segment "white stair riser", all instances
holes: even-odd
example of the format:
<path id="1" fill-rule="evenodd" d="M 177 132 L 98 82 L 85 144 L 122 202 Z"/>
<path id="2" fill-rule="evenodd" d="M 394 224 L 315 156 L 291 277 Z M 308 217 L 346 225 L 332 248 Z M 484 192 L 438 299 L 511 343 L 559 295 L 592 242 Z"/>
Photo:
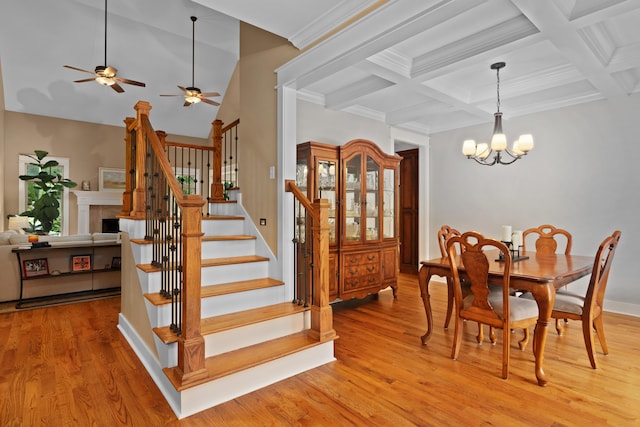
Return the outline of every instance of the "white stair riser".
<path id="1" fill-rule="evenodd" d="M 158 351 L 158 355 L 161 367 L 164 368 L 170 367 L 177 366 L 178 360 L 178 356 L 177 352 L 178 348 L 178 344 L 176 343 L 165 344 L 158 338 L 156 334 L 153 334 L 155 343 L 155 346 Z"/>
<path id="2" fill-rule="evenodd" d="M 202 258 L 206 259 L 209 258 L 216 258 L 238 256 L 255 255 L 255 239 L 249 240 L 233 240 L 211 241 L 206 241 L 202 243 Z"/>
<path id="3" fill-rule="evenodd" d="M 206 220 L 202 221 L 202 230 L 205 234 L 209 236 L 230 235 L 237 235 L 244 234 L 244 219 L 239 219 L 237 220 Z"/>
<path id="4" fill-rule="evenodd" d="M 202 267 L 201 282 L 203 286 L 232 282 L 256 279 L 268 277 L 268 261 L 261 261 L 257 262 L 253 262 L 206 267 Z"/>
<path id="5" fill-rule="evenodd" d="M 181 407 L 179 413 L 174 409 L 178 418 L 186 417 L 285 379 L 321 365 L 335 361 L 333 340 L 328 342 L 297 352 L 231 375 L 194 387 L 189 388 L 181 392 Z"/>
<path id="6" fill-rule="evenodd" d="M 230 216 L 237 215 L 238 211 L 237 203 L 209 203 L 209 212 L 213 215 L 228 215 Z"/>
<path id="7" fill-rule="evenodd" d="M 267 288 L 259 289 L 243 292 L 229 294 L 203 299 L 201 306 L 201 312 L 203 318 L 221 315 L 276 304 L 283 302 L 284 294 L 284 286 L 276 286 Z"/>
<path id="8" fill-rule="evenodd" d="M 201 282 L 203 286 L 239 281 L 263 278 L 268 276 L 268 261 L 261 261 L 255 262 L 225 265 L 217 266 L 203 267 L 201 274 Z M 162 272 L 145 273 L 138 269 L 138 274 L 143 293 L 153 293 L 161 291 Z"/>
<path id="9" fill-rule="evenodd" d="M 284 290 L 282 286 L 277 286 L 249 291 L 206 298 L 202 300 L 201 307 L 201 318 L 204 318 L 242 311 L 282 302 Z M 145 299 L 148 316 L 152 327 L 168 326 L 171 322 L 171 304 L 154 305 Z"/>
<path id="10" fill-rule="evenodd" d="M 209 357 L 281 337 L 303 331 L 309 327 L 309 317 L 303 312 L 288 316 L 278 318 L 217 333 L 205 336 L 205 357 Z"/>

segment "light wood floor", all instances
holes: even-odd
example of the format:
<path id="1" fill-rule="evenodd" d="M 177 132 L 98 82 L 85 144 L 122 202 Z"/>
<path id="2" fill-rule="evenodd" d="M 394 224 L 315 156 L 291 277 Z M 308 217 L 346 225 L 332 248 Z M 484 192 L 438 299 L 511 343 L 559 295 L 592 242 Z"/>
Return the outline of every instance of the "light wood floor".
<path id="1" fill-rule="evenodd" d="M 179 425 L 192 426 L 304 425 L 333 426 L 355 425 L 378 426 L 478 426 L 482 425 L 503 426 L 530 425 L 537 426 L 640 426 L 640 318 L 611 314 L 606 314 L 605 321 L 610 356 L 597 355 L 599 370 L 590 369 L 578 323 L 570 322 L 563 338 L 550 331 L 546 352 L 545 369 L 551 382 L 545 389 L 536 385 L 531 348 L 522 353 L 513 342 L 510 380 L 500 379 L 501 347 L 488 344 L 475 345 L 475 324 L 468 324 L 458 361 L 449 359 L 453 332 L 442 329 L 445 286 L 438 283 L 431 284 L 436 327 L 431 341 L 424 347 L 420 342 L 426 323 L 416 277 L 402 275 L 397 301 L 393 300 L 390 290 L 381 291 L 380 297 L 334 305 L 334 326 L 340 337 L 335 344 L 336 361 L 179 421 L 116 327 L 119 308 L 118 298 L 0 314 L 0 426 L 113 426 L 122 425 L 145 426 Z"/>

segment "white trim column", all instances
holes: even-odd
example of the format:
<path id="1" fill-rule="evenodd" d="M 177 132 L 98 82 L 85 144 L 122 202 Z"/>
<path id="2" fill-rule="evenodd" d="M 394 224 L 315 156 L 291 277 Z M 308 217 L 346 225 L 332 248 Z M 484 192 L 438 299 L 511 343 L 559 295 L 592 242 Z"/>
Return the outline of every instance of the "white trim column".
<path id="1" fill-rule="evenodd" d="M 72 190 L 71 193 L 75 195 L 77 199 L 78 212 L 77 219 L 77 234 L 90 234 L 90 206 L 94 205 L 99 206 L 109 205 L 122 206 L 122 192 L 104 191 L 84 191 Z"/>

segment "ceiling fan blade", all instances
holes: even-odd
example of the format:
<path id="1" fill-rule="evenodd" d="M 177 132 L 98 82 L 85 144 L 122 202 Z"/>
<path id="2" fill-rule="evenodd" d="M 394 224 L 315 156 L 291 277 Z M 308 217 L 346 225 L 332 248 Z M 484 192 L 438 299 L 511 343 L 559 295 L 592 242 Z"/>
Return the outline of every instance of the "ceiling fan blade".
<path id="1" fill-rule="evenodd" d="M 64 65 L 65 68 L 73 69 L 74 70 L 83 72 L 88 73 L 94 75 L 95 75 L 95 73 L 90 71 L 75 67 L 67 65 Z"/>
<path id="2" fill-rule="evenodd" d="M 220 96 L 220 94 L 216 92 L 208 92 L 204 93 L 201 93 L 202 96 L 207 97 L 216 97 Z"/>
<path id="3" fill-rule="evenodd" d="M 124 91 L 124 89 L 116 83 L 115 83 L 109 87 L 113 88 L 112 89 L 119 93 L 123 93 Z"/>
<path id="4" fill-rule="evenodd" d="M 185 107 L 189 107 L 192 103 L 188 101 L 184 101 L 186 102 L 182 105 Z"/>
<path id="5" fill-rule="evenodd" d="M 174 96 L 178 96 L 182 97 L 185 95 L 181 94 L 162 94 L 159 96 L 169 96 L 173 97 Z"/>
<path id="6" fill-rule="evenodd" d="M 201 101 L 208 104 L 215 106 L 219 106 L 220 105 L 219 103 L 205 98 L 201 98 Z"/>
<path id="7" fill-rule="evenodd" d="M 177 87 L 181 90 L 186 93 L 187 91 L 188 90 L 184 87 L 178 85 Z"/>
<path id="8" fill-rule="evenodd" d="M 95 78 L 89 78 L 85 79 L 77 80 L 73 81 L 76 83 L 88 82 L 91 81 L 95 81 Z"/>
<path id="9" fill-rule="evenodd" d="M 146 84 L 141 82 L 136 81 L 118 77 L 113 77 L 113 79 L 119 81 L 119 82 L 142 87 L 146 87 Z"/>

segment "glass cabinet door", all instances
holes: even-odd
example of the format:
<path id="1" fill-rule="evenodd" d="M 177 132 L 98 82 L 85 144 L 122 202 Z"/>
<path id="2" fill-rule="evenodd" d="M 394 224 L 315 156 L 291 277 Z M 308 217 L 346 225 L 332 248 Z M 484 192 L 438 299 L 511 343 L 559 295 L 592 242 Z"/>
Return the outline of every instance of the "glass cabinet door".
<path id="1" fill-rule="evenodd" d="M 329 232 L 329 244 L 335 244 L 337 235 L 336 230 L 336 182 L 336 161 L 332 160 L 317 160 L 317 193 L 314 198 L 326 199 L 329 204 L 328 214 Z"/>
<path id="2" fill-rule="evenodd" d="M 300 243 L 304 243 L 306 240 L 306 214 L 300 202 L 295 198 L 295 211 L 296 215 L 295 222 L 295 238 Z M 308 190 L 309 192 L 308 179 L 308 166 L 306 158 L 298 158 L 296 165 L 296 186 L 309 198 Z"/>
<path id="3" fill-rule="evenodd" d="M 361 155 L 358 154 L 347 160 L 345 167 L 345 175 L 346 179 L 345 186 L 345 205 L 344 209 L 345 213 L 345 224 L 344 237 L 346 242 L 355 242 L 360 240 L 361 226 L 361 204 L 362 200 L 361 187 Z"/>
<path id="4" fill-rule="evenodd" d="M 365 240 L 379 240 L 380 233 L 379 206 L 380 195 L 379 191 L 380 173 L 380 165 L 370 157 L 366 156 L 366 183 L 365 187 L 366 191 L 365 201 L 366 211 L 365 236 Z"/>
<path id="5" fill-rule="evenodd" d="M 383 197 L 383 238 L 394 238 L 395 237 L 395 170 L 391 169 L 384 169 L 383 186 L 384 184 Z"/>

